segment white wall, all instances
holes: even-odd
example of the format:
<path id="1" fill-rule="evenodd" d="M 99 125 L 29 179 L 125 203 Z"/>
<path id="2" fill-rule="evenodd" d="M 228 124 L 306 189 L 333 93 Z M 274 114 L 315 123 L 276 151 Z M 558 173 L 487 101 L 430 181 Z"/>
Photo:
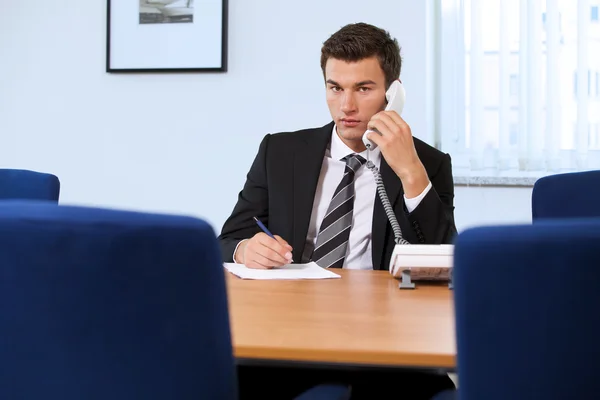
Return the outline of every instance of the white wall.
<path id="1" fill-rule="evenodd" d="M 509 188 L 503 187 L 479 187 L 473 186 L 469 187 L 459 186 L 455 188 L 455 204 L 456 208 L 455 213 L 456 224 L 459 231 L 475 226 L 481 225 L 502 224 L 527 223 L 531 223 L 531 188 L 523 187 L 513 187 Z"/>
<path id="2" fill-rule="evenodd" d="M 0 167 L 32 169 L 54 173 L 61 178 L 61 203 L 104 206 L 149 211 L 189 214 L 206 218 L 218 231 L 234 204 L 261 139 L 267 133 L 322 125 L 329 122 L 319 61 L 320 46 L 329 35 L 346 23 L 364 21 L 383 27 L 399 40 L 404 58 L 402 77 L 408 96 L 404 117 L 411 125 L 415 135 L 428 141 L 433 128 L 427 94 L 432 82 L 425 73 L 430 48 L 425 26 L 427 7 L 424 1 L 400 0 L 372 0 L 369 5 L 363 0 L 326 1 L 230 0 L 229 25 L 229 72 L 222 74 L 155 74 L 119 75 L 105 73 L 106 0 L 4 1 L 0 18 Z M 459 229 L 483 223 L 528 221 L 530 217 L 530 189 L 458 187 L 456 193 L 456 216 Z"/>

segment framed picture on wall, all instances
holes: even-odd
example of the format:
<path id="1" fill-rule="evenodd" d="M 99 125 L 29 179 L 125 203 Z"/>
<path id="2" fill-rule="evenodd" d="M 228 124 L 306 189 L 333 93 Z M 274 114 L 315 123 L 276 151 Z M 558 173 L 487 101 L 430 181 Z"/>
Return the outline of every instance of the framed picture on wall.
<path id="1" fill-rule="evenodd" d="M 106 71 L 111 73 L 124 72 L 227 72 L 227 19 L 228 5 L 226 0 L 107 0 L 107 30 Z"/>

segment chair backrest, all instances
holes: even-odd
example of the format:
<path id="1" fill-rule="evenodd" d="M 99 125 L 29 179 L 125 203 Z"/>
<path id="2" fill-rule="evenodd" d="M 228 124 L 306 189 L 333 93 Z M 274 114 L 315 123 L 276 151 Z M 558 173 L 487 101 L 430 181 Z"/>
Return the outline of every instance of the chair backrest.
<path id="1" fill-rule="evenodd" d="M 523 226 L 482 227 L 465 230 L 455 241 L 454 280 L 458 375 L 460 380 L 459 399 L 468 400 L 575 399 L 600 398 L 600 380 L 597 375 L 597 368 L 600 349 L 600 219 L 583 220 L 551 220 Z"/>
<path id="2" fill-rule="evenodd" d="M 162 399 L 233 399 L 237 397 L 224 272 L 215 233 L 207 223 L 195 218 L 57 205 L 36 201 L 0 201 L 0 399 Z"/>
<path id="3" fill-rule="evenodd" d="M 59 199 L 60 187 L 60 182 L 57 176 L 51 174 L 27 170 L 15 169 L 0 169 L 0 199 L 44 200 L 57 203 Z"/>
<path id="4" fill-rule="evenodd" d="M 600 171 L 587 171 L 552 175 L 538 179 L 534 185 L 532 196 L 532 219 L 535 221 L 540 219 L 557 218 L 600 217 Z"/>

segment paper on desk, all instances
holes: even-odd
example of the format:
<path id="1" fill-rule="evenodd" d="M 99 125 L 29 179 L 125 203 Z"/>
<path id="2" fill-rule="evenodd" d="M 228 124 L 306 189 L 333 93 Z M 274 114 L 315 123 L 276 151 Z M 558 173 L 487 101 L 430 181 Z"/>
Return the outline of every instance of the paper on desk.
<path id="1" fill-rule="evenodd" d="M 228 263 L 224 263 L 224 267 L 233 274 L 243 279 L 268 280 L 286 280 L 309 279 L 319 279 L 340 278 L 340 275 L 334 273 L 327 269 L 320 267 L 314 261 L 306 264 L 288 264 L 281 267 L 270 269 L 254 269 L 246 267 L 242 264 Z"/>

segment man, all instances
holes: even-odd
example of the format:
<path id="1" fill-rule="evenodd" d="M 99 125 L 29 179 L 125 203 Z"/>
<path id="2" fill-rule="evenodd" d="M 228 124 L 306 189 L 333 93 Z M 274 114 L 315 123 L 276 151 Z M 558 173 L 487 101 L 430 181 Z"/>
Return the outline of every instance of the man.
<path id="1" fill-rule="evenodd" d="M 264 136 L 233 211 L 225 223 L 219 237 L 224 261 L 242 263 L 251 268 L 271 268 L 293 262 L 315 261 L 324 268 L 387 269 L 395 243 L 394 234 L 377 191 L 373 172 L 364 166 L 367 158 L 379 168 L 386 191 L 401 229 L 403 238 L 411 243 L 438 244 L 451 242 L 456 232 L 453 214 L 454 191 L 450 156 L 413 137 L 409 126 L 396 111 L 385 111 L 387 88 L 400 76 L 401 62 L 399 45 L 386 31 L 364 23 L 346 25 L 329 38 L 322 47 L 321 62 L 326 88 L 326 99 L 333 121 L 320 128 Z M 422 393 L 425 397 L 452 384 L 446 377 L 418 375 L 424 384 L 433 386 Z M 375 130 L 368 137 L 378 146 L 368 153 L 361 138 L 367 129 Z M 258 227 L 253 216 L 263 222 L 276 237 L 272 239 Z"/>

